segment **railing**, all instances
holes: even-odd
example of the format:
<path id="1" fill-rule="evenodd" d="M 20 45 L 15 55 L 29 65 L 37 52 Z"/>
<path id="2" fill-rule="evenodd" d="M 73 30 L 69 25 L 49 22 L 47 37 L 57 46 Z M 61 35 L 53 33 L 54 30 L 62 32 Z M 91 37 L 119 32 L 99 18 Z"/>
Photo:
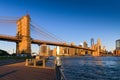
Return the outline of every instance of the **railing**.
<path id="1" fill-rule="evenodd" d="M 37 66 L 37 62 L 38 60 L 41 64 L 41 67 L 45 67 L 45 59 L 35 60 L 37 59 L 26 59 L 26 64 L 24 65 L 28 66 L 32 66 L 36 67 Z"/>
<path id="2" fill-rule="evenodd" d="M 55 62 L 56 66 L 55 65 L 56 73 L 56 80 L 67 80 L 63 72 L 62 62 L 60 58 L 61 57 L 56 57 L 56 64 Z"/>
<path id="3" fill-rule="evenodd" d="M 26 66 L 35 67 L 42 68 L 55 69 L 55 64 L 54 60 L 52 61 L 47 60 L 46 58 L 36 59 L 32 58 L 34 59 L 26 59 L 26 63 L 25 64 Z M 52 64 L 54 65 L 49 65 L 48 62 L 51 64 Z"/>
<path id="4" fill-rule="evenodd" d="M 63 68 L 60 66 L 56 66 L 56 80 L 67 80 L 63 72 Z"/>
<path id="5" fill-rule="evenodd" d="M 49 68 L 51 69 L 50 67 L 46 67 L 46 63 L 45 65 L 46 61 L 46 59 L 38 59 L 40 60 L 32 59 L 26 59 L 26 64 L 24 65 L 29 66 L 36 67 Z M 54 66 L 53 67 L 55 68 L 51 68 L 54 69 L 55 69 L 56 73 L 56 80 L 67 80 L 64 74 L 63 69 L 63 68 L 60 64 L 58 65 L 59 62 L 62 62 L 56 59 L 54 62 Z M 38 65 L 37 61 L 38 62 L 39 60 L 40 63 L 38 63 L 42 65 Z"/>

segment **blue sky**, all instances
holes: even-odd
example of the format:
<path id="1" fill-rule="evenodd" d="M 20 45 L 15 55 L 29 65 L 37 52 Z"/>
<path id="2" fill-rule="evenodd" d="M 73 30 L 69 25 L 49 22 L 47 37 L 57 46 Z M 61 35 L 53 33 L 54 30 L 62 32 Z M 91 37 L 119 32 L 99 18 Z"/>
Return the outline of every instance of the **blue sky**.
<path id="1" fill-rule="evenodd" d="M 46 29 L 50 32 L 56 35 L 64 40 L 68 42 L 73 42 L 77 45 L 82 42 L 85 41 L 90 45 L 90 39 L 93 38 L 95 39 L 95 43 L 98 38 L 102 39 L 101 40 L 103 45 L 106 46 L 106 49 L 111 50 L 115 49 L 115 40 L 120 38 L 120 4 L 119 6 L 120 2 L 119 0 L 0 0 L 0 16 L 5 16 L 20 17 L 27 14 L 28 13 L 30 14 L 32 21 L 33 21 Z M 15 24 L 8 24 L 8 25 L 0 23 L 0 34 L 15 35 L 16 33 L 16 29 Z M 15 49 L 15 43 L 10 43 L 2 41 L 0 43 L 0 49 L 11 50 Z M 33 46 L 38 48 L 37 49 L 36 51 L 38 51 L 39 47 L 35 45 Z"/>

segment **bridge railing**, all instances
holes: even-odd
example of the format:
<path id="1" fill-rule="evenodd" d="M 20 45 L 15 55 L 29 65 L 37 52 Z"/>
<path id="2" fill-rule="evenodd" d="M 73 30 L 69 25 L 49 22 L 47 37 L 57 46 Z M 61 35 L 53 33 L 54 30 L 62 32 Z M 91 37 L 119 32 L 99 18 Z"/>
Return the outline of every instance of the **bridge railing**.
<path id="1" fill-rule="evenodd" d="M 56 66 L 56 80 L 67 80 L 63 72 L 63 68 L 60 66 Z"/>
<path id="2" fill-rule="evenodd" d="M 39 60 L 39 64 L 41 67 L 45 67 L 45 59 L 35 60 L 37 59 L 26 59 L 26 61 L 25 65 L 28 66 L 32 66 L 36 67 L 38 63 L 37 63 Z"/>
<path id="3" fill-rule="evenodd" d="M 55 65 L 56 73 L 56 80 L 67 80 L 64 74 L 63 70 L 62 61 L 60 57 L 56 57 Z"/>
<path id="4" fill-rule="evenodd" d="M 26 66 L 37 67 L 44 68 L 55 69 L 55 64 L 54 63 L 56 62 L 53 61 L 52 60 L 53 65 L 51 66 L 48 64 L 46 64 L 51 62 L 51 61 L 49 62 L 50 61 L 45 58 L 41 58 L 43 59 L 26 59 L 26 63 L 25 64 Z"/>
<path id="5" fill-rule="evenodd" d="M 27 66 L 38 67 L 42 68 L 41 67 L 43 68 L 55 69 L 56 75 L 56 80 L 67 80 L 65 76 L 63 71 L 63 67 L 62 67 L 60 59 L 57 60 L 56 58 L 53 63 L 54 63 L 54 66 L 51 68 L 52 67 L 47 67 L 46 64 L 47 60 L 46 62 L 46 59 L 42 58 L 44 59 L 38 59 L 40 60 L 34 59 L 26 59 L 26 63 L 24 64 Z M 38 63 L 39 61 L 39 65 Z"/>

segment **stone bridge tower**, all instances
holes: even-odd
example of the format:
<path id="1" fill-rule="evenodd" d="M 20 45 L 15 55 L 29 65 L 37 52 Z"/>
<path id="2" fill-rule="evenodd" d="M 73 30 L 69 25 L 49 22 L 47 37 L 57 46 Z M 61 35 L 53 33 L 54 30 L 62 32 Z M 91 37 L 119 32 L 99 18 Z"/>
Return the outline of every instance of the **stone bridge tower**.
<path id="1" fill-rule="evenodd" d="M 30 17 L 31 16 L 27 15 L 25 16 L 24 16 L 17 21 L 17 37 L 20 41 L 16 43 L 16 53 L 19 54 L 24 53 L 30 55 L 31 51 L 31 44 L 30 31 Z"/>

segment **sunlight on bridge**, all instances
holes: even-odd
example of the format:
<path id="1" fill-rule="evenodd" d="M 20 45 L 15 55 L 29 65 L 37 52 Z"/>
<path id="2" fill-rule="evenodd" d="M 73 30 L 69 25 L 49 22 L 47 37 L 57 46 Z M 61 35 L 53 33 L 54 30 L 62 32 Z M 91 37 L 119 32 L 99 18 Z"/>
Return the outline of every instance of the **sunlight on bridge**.
<path id="1" fill-rule="evenodd" d="M 49 32 L 42 27 L 32 21 L 31 20 L 30 16 L 28 15 L 26 15 L 19 19 L 11 19 L 3 18 L 1 19 L 0 17 L 0 22 L 2 27 L 4 23 L 6 25 L 7 25 L 7 27 L 5 26 L 3 30 L 8 32 L 3 32 L 8 34 L 10 35 L 0 35 L 0 40 L 8 41 L 13 42 L 17 43 L 16 44 L 16 52 L 17 54 L 26 53 L 28 55 L 30 55 L 31 51 L 31 44 L 37 44 L 39 48 L 41 44 L 47 45 L 58 46 L 67 47 L 75 49 L 81 49 L 86 51 L 90 51 L 92 52 L 93 50 L 87 47 L 83 47 L 72 44 L 70 44 L 66 43 L 66 42 L 55 35 Z M 32 47 L 32 49 L 35 49 L 37 53 L 38 51 L 39 53 L 38 49 L 36 49 Z M 15 35 L 13 30 L 15 30 L 16 34 Z M 17 24 L 16 26 L 14 25 Z M 14 28 L 15 27 L 17 28 Z"/>
<path id="2" fill-rule="evenodd" d="M 17 33 L 16 35 L 17 31 L 17 24 L 16 24 L 19 19 L 19 17 L 6 17 L 0 16 L 0 29 L 1 27 L 0 31 L 1 41 L 2 39 L 7 41 L 7 40 L 11 42 L 0 41 L 1 49 L 5 50 L 11 53 L 13 52 L 13 49 L 15 53 L 16 49 L 15 43 L 12 43 L 18 41 L 15 37 L 16 37 Z M 55 37 L 57 36 L 49 32 L 45 29 L 39 25 L 32 21 L 31 20 L 30 27 L 30 31 L 31 39 L 35 39 L 44 41 L 59 42 L 66 42 L 61 39 L 57 37 Z M 37 45 L 32 44 L 31 49 L 32 47 L 32 52 L 36 52 L 38 53 L 39 51 L 39 46 Z M 8 45 L 6 44 L 7 42 L 8 44 Z M 38 48 L 36 48 L 37 46 Z"/>

